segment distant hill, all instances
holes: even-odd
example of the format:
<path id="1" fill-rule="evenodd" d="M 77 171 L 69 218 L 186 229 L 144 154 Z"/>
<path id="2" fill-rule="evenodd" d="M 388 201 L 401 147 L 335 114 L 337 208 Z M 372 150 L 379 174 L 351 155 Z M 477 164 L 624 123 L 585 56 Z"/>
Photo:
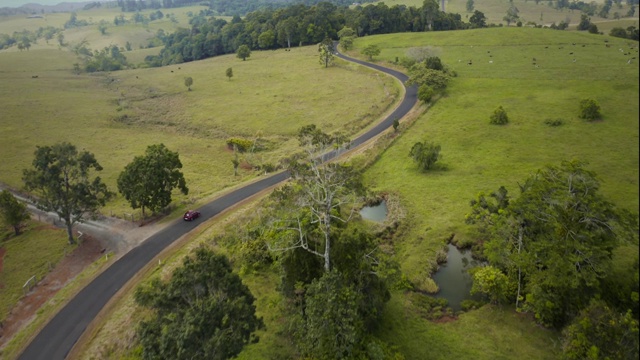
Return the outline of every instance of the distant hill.
<path id="1" fill-rule="evenodd" d="M 54 5 L 43 5 L 36 3 L 30 3 L 23 5 L 19 7 L 0 7 L 0 15 L 14 15 L 23 14 L 44 13 L 67 12 L 77 11 L 82 9 L 88 4 L 92 3 L 92 1 L 88 1 L 84 2 L 62 2 L 58 4 Z"/>

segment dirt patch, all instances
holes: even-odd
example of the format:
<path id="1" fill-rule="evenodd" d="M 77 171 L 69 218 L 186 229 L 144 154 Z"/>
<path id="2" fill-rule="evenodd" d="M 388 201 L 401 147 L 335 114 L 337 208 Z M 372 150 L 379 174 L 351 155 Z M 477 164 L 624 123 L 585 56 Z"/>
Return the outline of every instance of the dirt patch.
<path id="1" fill-rule="evenodd" d="M 70 253 L 48 274 L 25 296 L 20 300 L 12 310 L 4 322 L 0 326 L 0 347 L 4 346 L 13 336 L 19 330 L 33 319 L 38 309 L 86 267 L 95 261 L 102 255 L 104 247 L 98 240 L 90 236 L 85 235 L 81 245 L 76 248 Z M 0 271 L 2 267 L 2 258 L 4 253 L 4 249 L 0 247 Z"/>

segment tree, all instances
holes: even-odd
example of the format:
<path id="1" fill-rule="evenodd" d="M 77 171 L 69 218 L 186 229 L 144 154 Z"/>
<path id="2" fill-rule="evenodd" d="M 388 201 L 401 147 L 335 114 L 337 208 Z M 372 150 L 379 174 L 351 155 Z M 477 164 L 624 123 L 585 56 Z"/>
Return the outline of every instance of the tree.
<path id="1" fill-rule="evenodd" d="M 485 266 L 478 269 L 473 272 L 473 282 L 471 290 L 471 294 L 476 294 L 478 293 L 486 295 L 490 298 L 492 303 L 499 304 L 509 297 L 508 280 L 507 276 L 498 269 L 489 265 L 490 266 Z"/>
<path id="2" fill-rule="evenodd" d="M 250 48 L 246 45 L 241 45 L 237 50 L 237 58 L 239 58 L 243 60 L 244 62 L 246 59 L 246 58 L 250 57 L 251 53 L 251 52 Z"/>
<path id="3" fill-rule="evenodd" d="M 169 280 L 163 282 L 157 278 L 146 285 L 136 288 L 135 299 L 137 304 L 152 310 L 153 314 L 151 319 L 142 321 L 138 327 L 137 332 L 142 349 L 144 359 L 202 359 L 223 360 L 235 357 L 245 345 L 258 340 L 254 332 L 264 326 L 262 319 L 256 317 L 255 299 L 248 288 L 233 271 L 225 255 L 217 255 L 211 250 L 201 246 L 192 255 L 185 258 L 181 267 L 174 270 Z"/>
<path id="4" fill-rule="evenodd" d="M 230 81 L 233 76 L 233 71 L 231 67 L 230 67 L 226 69 L 226 76 L 228 77 L 229 81 Z"/>
<path id="5" fill-rule="evenodd" d="M 361 344 L 364 336 L 364 324 L 357 311 L 361 295 L 335 270 L 324 274 L 321 278 L 314 281 L 307 289 L 305 296 L 305 304 L 304 317 L 300 318 L 296 333 L 298 348 L 302 350 L 302 353 L 316 359 L 341 359 L 350 358 Z"/>
<path id="6" fill-rule="evenodd" d="M 98 25 L 98 29 L 102 35 L 106 35 L 107 26 L 106 23 L 102 22 Z"/>
<path id="7" fill-rule="evenodd" d="M 582 14 L 581 16 L 581 20 L 577 27 L 577 30 L 582 31 L 588 30 L 591 25 L 591 23 L 590 19 L 587 14 Z"/>
<path id="8" fill-rule="evenodd" d="M 378 46 L 374 44 L 370 44 L 361 51 L 362 54 L 368 56 L 369 60 L 373 60 L 373 57 L 379 55 L 381 51 L 379 47 Z"/>
<path id="9" fill-rule="evenodd" d="M 435 93 L 434 89 L 430 86 L 426 84 L 424 84 L 419 87 L 418 92 L 418 98 L 419 100 L 424 102 L 425 103 L 429 103 L 432 99 L 435 94 Z"/>
<path id="10" fill-rule="evenodd" d="M 334 56 L 334 52 L 335 50 L 333 46 L 333 42 L 330 38 L 325 38 L 322 42 L 318 44 L 319 60 L 320 64 L 325 66 L 325 68 L 332 64 Z"/>
<path id="11" fill-rule="evenodd" d="M 599 32 L 597 25 L 592 23 L 592 24 L 589 25 L 588 32 L 591 34 L 598 34 Z"/>
<path id="12" fill-rule="evenodd" d="M 24 226 L 25 222 L 30 219 L 30 213 L 28 212 L 26 204 L 18 200 L 7 190 L 3 190 L 0 194 L 0 219 L 4 225 L 13 228 L 16 236 L 19 235 Z"/>
<path id="13" fill-rule="evenodd" d="M 409 78 L 407 81 L 407 85 L 417 85 L 419 86 L 426 85 L 434 89 L 434 91 L 443 92 L 446 88 L 450 79 L 450 75 L 442 71 L 427 68 L 426 63 L 418 63 L 413 65 L 409 69 Z"/>
<path id="14" fill-rule="evenodd" d="M 593 359 L 636 359 L 640 356 L 638 336 L 639 335 L 638 320 L 633 317 L 631 312 L 619 313 L 601 301 L 594 300 L 563 332 L 563 358 L 570 360 Z"/>
<path id="15" fill-rule="evenodd" d="M 341 46 L 345 51 L 351 49 L 353 45 L 353 42 L 356 36 L 356 32 L 352 28 L 345 26 L 338 32 L 338 36 L 340 40 L 340 44 Z"/>
<path id="16" fill-rule="evenodd" d="M 504 125 L 508 123 L 509 121 L 508 116 L 506 112 L 502 106 L 499 106 L 490 117 L 490 123 L 494 125 Z"/>
<path id="17" fill-rule="evenodd" d="M 485 14 L 477 10 L 475 10 L 473 14 L 469 19 L 469 23 L 475 28 L 482 28 L 487 26 L 486 23 L 486 19 Z"/>
<path id="18" fill-rule="evenodd" d="M 323 164 L 323 156 L 332 148 L 340 148 L 348 144 L 348 140 L 343 136 L 326 134 L 312 125 L 300 128 L 298 135 L 299 143 L 305 148 L 306 162 L 293 161 L 290 167 L 292 177 L 299 188 L 296 201 L 296 218 L 292 220 L 287 219 L 280 222 L 285 224 L 278 229 L 279 236 L 278 243 L 271 249 L 288 250 L 300 248 L 323 259 L 325 273 L 331 271 L 332 225 L 336 222 L 346 223 L 351 216 L 345 219 L 341 213 L 341 209 L 355 201 L 355 196 L 361 185 L 358 177 L 351 168 L 337 163 Z"/>
<path id="19" fill-rule="evenodd" d="M 519 18 L 519 10 L 513 5 L 508 8 L 506 15 L 502 18 L 507 22 L 507 26 L 509 26 L 511 22 L 516 22 Z"/>
<path id="20" fill-rule="evenodd" d="M 631 241 L 638 230 L 637 219 L 626 212 L 617 209 L 598 193 L 599 183 L 594 173 L 585 169 L 582 162 L 564 162 L 559 166 L 549 166 L 532 175 L 521 184 L 518 198 L 510 200 L 505 189 L 495 193 L 494 200 L 482 197 L 472 203 L 473 214 L 467 216 L 467 222 L 478 224 L 488 236 L 484 239 L 483 252 L 491 265 L 501 270 L 514 285 L 509 298 L 515 301 L 518 309 L 523 301 L 522 309 L 532 311 L 541 323 L 560 328 L 587 306 L 591 298 L 597 295 L 601 281 L 606 275 L 611 264 L 612 251 L 620 242 Z"/>
<path id="21" fill-rule="evenodd" d="M 185 77 L 184 82 L 185 86 L 188 88 L 188 91 L 191 91 L 191 87 L 193 84 L 193 78 L 191 77 Z"/>
<path id="22" fill-rule="evenodd" d="M 78 152 L 75 146 L 69 143 L 64 142 L 49 146 L 38 146 L 32 164 L 34 169 L 24 169 L 23 174 L 23 180 L 28 191 L 33 191 L 38 198 L 37 205 L 40 209 L 57 213 L 65 222 L 67 229 L 69 243 L 74 244 L 72 228 L 74 224 L 84 222 L 85 216 L 95 214 L 99 207 L 104 205 L 113 195 L 99 177 L 92 177 L 93 171 L 101 171 L 102 168 L 93 154 L 86 151 Z"/>
<path id="23" fill-rule="evenodd" d="M 439 159 L 441 158 L 440 154 L 441 146 L 426 141 L 415 143 L 412 147 L 409 154 L 419 166 L 420 170 L 426 171 L 432 168 Z"/>
<path id="24" fill-rule="evenodd" d="M 579 117 L 583 119 L 590 120 L 596 120 L 601 118 L 600 109 L 600 105 L 595 100 L 591 99 L 583 99 L 580 103 L 580 110 Z"/>
<path id="25" fill-rule="evenodd" d="M 266 31 L 261 33 L 258 38 L 258 46 L 262 49 L 268 49 L 274 46 L 275 40 L 275 32 L 272 30 L 268 30 Z"/>
<path id="26" fill-rule="evenodd" d="M 474 0 L 467 0 L 466 4 L 466 8 L 467 12 L 471 12 L 474 11 Z"/>
<path id="27" fill-rule="evenodd" d="M 173 152 L 166 148 L 164 144 L 148 146 L 144 156 L 137 156 L 125 168 L 119 176 L 117 182 L 119 191 L 127 200 L 134 209 L 141 208 L 143 217 L 147 208 L 155 212 L 164 208 L 172 202 L 172 190 L 177 187 L 184 195 L 189 194 L 183 174 L 179 170 L 182 166 L 177 152 Z"/>

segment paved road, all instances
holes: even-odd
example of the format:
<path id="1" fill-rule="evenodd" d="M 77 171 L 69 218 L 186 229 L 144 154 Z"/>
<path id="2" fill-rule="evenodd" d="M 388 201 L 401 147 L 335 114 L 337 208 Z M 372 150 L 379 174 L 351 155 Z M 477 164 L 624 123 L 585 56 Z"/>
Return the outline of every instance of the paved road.
<path id="1" fill-rule="evenodd" d="M 199 209 L 202 214 L 201 220 L 194 222 L 177 221 L 152 236 L 120 258 L 78 293 L 37 335 L 18 358 L 25 360 L 53 360 L 64 359 L 90 323 L 104 306 L 138 271 L 175 240 L 192 230 L 201 222 L 215 216 L 231 206 L 289 178 L 289 173 L 285 171 L 263 179 L 234 191 L 215 200 Z M 408 87 L 405 96 L 399 107 L 383 121 L 366 133 L 351 142 L 351 149 L 374 137 L 392 125 L 395 119 L 401 119 L 416 103 L 416 87 Z M 403 82 L 408 78 L 402 73 L 350 58 L 338 53 L 338 57 L 358 63 L 395 76 Z M 339 154 L 331 153 L 324 157 L 328 160 Z"/>

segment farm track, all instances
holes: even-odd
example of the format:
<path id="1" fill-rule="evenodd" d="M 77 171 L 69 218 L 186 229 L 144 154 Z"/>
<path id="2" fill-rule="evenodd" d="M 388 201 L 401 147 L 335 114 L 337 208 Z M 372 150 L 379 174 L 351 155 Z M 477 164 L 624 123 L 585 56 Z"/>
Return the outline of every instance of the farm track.
<path id="1" fill-rule="evenodd" d="M 99 275 L 66 304 L 44 327 L 18 357 L 24 360 L 50 360 L 65 359 L 86 329 L 112 297 L 122 288 L 145 266 L 161 252 L 175 241 L 196 228 L 201 223 L 219 214 L 229 208 L 289 178 L 289 171 L 284 171 L 247 185 L 221 197 L 205 205 L 199 209 L 202 219 L 196 222 L 186 222 L 179 219 L 153 235 L 121 257 Z M 383 120 L 371 129 L 351 142 L 350 150 L 360 146 L 392 126 L 394 120 L 401 119 L 413 108 L 417 101 L 417 90 L 415 86 L 405 87 L 405 95 L 399 106 Z M 408 79 L 403 73 L 336 53 L 339 58 L 372 68 L 395 77 L 403 83 Z M 340 152 L 331 152 L 322 157 L 327 161 L 339 156 Z"/>

